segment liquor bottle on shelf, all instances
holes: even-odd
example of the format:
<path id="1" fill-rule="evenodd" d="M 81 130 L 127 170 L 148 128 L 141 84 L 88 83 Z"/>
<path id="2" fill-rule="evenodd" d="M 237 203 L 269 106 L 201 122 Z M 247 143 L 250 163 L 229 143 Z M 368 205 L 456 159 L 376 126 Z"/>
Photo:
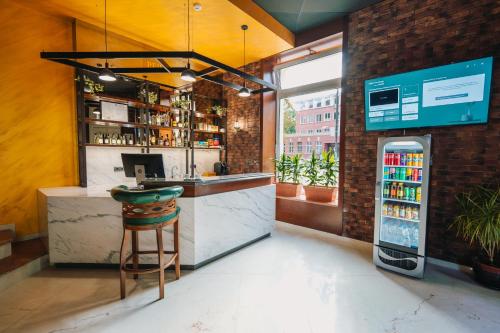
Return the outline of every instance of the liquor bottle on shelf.
<path id="1" fill-rule="evenodd" d="M 134 144 L 133 135 L 129 135 L 128 138 L 128 145 L 132 145 Z"/>
<path id="2" fill-rule="evenodd" d="M 168 146 L 166 147 L 170 146 L 170 140 L 168 135 L 167 133 L 166 138 L 164 141 L 164 146 Z"/>
<path id="3" fill-rule="evenodd" d="M 159 146 L 163 146 L 163 142 L 164 142 L 163 136 L 159 136 L 158 140 L 158 144 Z"/>
<path id="4" fill-rule="evenodd" d="M 151 130 L 150 141 L 150 145 L 152 145 L 152 146 L 156 145 L 156 138 L 155 134 L 153 130 Z"/>
<path id="5" fill-rule="evenodd" d="M 104 138 L 104 144 L 109 144 L 110 142 L 109 134 L 106 134 Z"/>

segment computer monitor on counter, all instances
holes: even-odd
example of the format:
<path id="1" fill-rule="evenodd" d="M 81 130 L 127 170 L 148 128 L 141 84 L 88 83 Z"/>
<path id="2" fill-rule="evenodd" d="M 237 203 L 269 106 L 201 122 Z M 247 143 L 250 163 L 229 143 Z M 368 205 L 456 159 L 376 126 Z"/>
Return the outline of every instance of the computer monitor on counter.
<path id="1" fill-rule="evenodd" d="M 130 154 L 122 153 L 121 155 L 126 178 L 127 177 L 136 177 L 138 184 L 147 178 L 165 178 L 165 175 L 162 154 Z"/>

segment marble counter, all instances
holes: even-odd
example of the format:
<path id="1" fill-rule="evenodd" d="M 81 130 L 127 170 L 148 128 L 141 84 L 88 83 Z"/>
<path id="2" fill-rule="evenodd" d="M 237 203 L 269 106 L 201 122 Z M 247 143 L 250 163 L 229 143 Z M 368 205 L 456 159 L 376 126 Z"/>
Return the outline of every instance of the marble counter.
<path id="1" fill-rule="evenodd" d="M 269 235 L 275 224 L 275 184 L 242 189 L 198 197 L 183 197 L 176 200 L 181 209 L 180 218 L 180 251 L 181 265 L 188 269 L 198 267 L 225 254 Z M 40 219 L 48 237 L 49 260 L 51 264 L 119 264 L 119 254 L 122 235 L 121 203 L 114 201 L 107 190 L 108 186 L 83 188 L 75 187 L 43 188 L 38 192 Z M 155 249 L 156 244 L 155 232 L 139 232 L 141 250 Z M 164 228 L 164 248 L 173 248 L 173 235 L 172 228 Z M 156 263 L 156 256 L 143 256 L 141 263 Z"/>

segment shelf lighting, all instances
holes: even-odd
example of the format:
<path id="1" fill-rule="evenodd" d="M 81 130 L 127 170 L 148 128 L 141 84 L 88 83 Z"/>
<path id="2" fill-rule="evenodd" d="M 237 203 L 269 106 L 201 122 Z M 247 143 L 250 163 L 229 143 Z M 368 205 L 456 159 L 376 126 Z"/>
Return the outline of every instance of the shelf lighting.
<path id="1" fill-rule="evenodd" d="M 190 69 L 190 59 L 188 58 L 187 66 L 185 70 L 182 71 L 181 75 L 181 79 L 188 82 L 195 82 L 196 80 L 196 75 L 194 71 Z M 189 4 L 190 6 L 189 0 L 187 2 L 187 24 L 188 22 L 187 28 L 188 46 L 188 50 L 192 50 L 190 48 L 190 11 Z"/>
<path id="2" fill-rule="evenodd" d="M 243 52 L 243 72 L 245 72 L 246 66 L 246 31 L 249 27 L 246 25 L 242 25 L 241 28 L 243 31 Z M 250 95 L 250 91 L 246 86 L 246 81 L 244 78 L 244 86 L 239 90 L 238 95 L 238 96 L 243 97 L 249 97 Z"/>

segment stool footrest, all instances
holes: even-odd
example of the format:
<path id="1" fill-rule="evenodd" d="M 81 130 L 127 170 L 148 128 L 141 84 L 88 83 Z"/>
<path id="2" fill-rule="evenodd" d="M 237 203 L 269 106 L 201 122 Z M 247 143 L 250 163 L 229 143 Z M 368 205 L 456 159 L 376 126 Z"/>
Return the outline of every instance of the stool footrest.
<path id="1" fill-rule="evenodd" d="M 125 266 L 120 267 L 121 269 L 122 270 L 128 273 L 141 274 L 148 274 L 156 272 L 158 272 L 163 269 L 164 270 L 169 266 L 173 264 L 178 255 L 179 254 L 172 252 L 174 251 L 164 251 L 164 253 L 171 254 L 173 254 L 170 258 L 163 266 L 163 268 L 161 267 L 156 267 L 149 269 L 140 269 L 128 268 Z M 127 259 L 124 265 L 126 265 L 127 261 L 132 258 L 131 254 Z M 143 252 L 152 252 L 150 251 L 140 251 Z M 153 253 L 157 253 L 157 251 L 153 251 Z"/>

